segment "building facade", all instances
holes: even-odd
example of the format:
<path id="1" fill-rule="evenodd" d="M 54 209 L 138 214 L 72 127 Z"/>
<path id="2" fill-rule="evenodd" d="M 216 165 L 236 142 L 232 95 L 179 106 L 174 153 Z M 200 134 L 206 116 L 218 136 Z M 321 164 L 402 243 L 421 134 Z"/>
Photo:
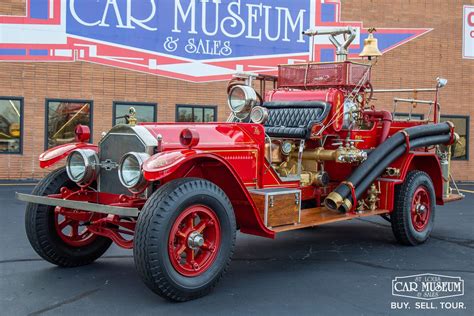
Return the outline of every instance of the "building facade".
<path id="1" fill-rule="evenodd" d="M 73 128 L 78 124 L 90 125 L 95 143 L 115 124 L 126 122 L 129 106 L 135 106 L 139 120 L 164 122 L 187 121 L 201 122 L 226 120 L 229 113 L 227 106 L 227 82 L 235 71 L 248 71 L 273 74 L 277 64 L 308 60 L 312 51 L 317 61 L 332 61 L 335 53 L 327 41 L 318 39 L 313 47 L 308 39 L 301 36 L 301 31 L 311 27 L 354 26 L 360 33 L 351 51 L 351 57 L 357 57 L 369 27 L 376 27 L 381 49 L 384 53 L 374 68 L 372 81 L 375 89 L 394 88 L 433 88 L 437 77 L 447 78 L 450 82 L 441 92 L 442 119 L 454 121 L 462 140 L 455 150 L 454 177 L 459 180 L 474 180 L 474 171 L 472 138 L 473 124 L 470 118 L 474 111 L 474 1 L 470 0 L 379 0 L 367 1 L 345 0 L 250 1 L 152 0 L 146 1 L 2 0 L 0 7 L 0 179 L 39 179 L 47 172 L 39 168 L 37 160 L 40 153 L 53 146 L 74 141 Z M 376 106 L 393 109 L 393 97 L 433 99 L 433 93 L 377 95 Z M 413 118 L 426 118 L 430 109 L 419 104 L 412 113 Z M 399 104 L 396 114 L 405 118 L 411 110 L 409 104 Z"/>

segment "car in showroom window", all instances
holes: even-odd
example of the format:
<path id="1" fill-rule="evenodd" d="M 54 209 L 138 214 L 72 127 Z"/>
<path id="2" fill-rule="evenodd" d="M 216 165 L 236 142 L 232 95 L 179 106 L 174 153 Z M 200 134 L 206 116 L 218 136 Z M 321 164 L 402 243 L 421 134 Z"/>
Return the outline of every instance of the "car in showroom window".
<path id="1" fill-rule="evenodd" d="M 0 154 L 21 154 L 22 148 L 22 139 L 23 107 L 23 98 L 0 97 Z"/>
<path id="2" fill-rule="evenodd" d="M 88 126 L 92 131 L 92 112 L 93 102 L 91 101 L 75 100 L 55 100 L 50 99 L 46 101 L 46 148 L 51 148 L 60 145 L 75 142 L 75 129 L 79 124 Z"/>

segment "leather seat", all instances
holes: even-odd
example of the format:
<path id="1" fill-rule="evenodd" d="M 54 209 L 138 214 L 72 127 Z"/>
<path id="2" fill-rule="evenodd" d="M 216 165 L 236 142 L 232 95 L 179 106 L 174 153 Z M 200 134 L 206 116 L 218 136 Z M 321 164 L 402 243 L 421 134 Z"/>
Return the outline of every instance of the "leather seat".
<path id="1" fill-rule="evenodd" d="M 312 126 L 322 123 L 327 117 L 331 109 L 331 105 L 327 102 L 319 101 L 310 102 L 304 101 L 292 101 L 290 102 L 266 102 L 262 105 L 269 110 L 269 117 L 265 125 L 265 131 L 270 137 L 308 139 L 311 135 Z"/>

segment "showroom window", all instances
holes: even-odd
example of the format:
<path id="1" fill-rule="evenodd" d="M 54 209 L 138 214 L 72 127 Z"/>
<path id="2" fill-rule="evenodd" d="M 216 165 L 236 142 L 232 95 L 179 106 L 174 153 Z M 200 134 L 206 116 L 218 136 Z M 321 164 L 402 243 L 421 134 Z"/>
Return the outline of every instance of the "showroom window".
<path id="1" fill-rule="evenodd" d="M 186 105 L 177 105 L 176 110 L 176 122 L 217 122 L 217 106 L 208 106 Z"/>
<path id="2" fill-rule="evenodd" d="M 5 97 L 0 97 L 0 154 L 22 154 L 23 127 L 23 98 Z"/>
<path id="3" fill-rule="evenodd" d="M 410 119 L 411 116 L 411 120 L 424 120 L 424 114 L 412 113 L 410 116 L 410 113 L 395 113 L 394 115 L 394 119 L 399 120 L 403 120 L 405 121 Z"/>
<path id="4" fill-rule="evenodd" d="M 60 145 L 75 142 L 75 129 L 78 124 L 89 126 L 92 132 L 92 117 L 93 101 L 74 100 L 65 100 L 47 99 L 46 104 L 46 148 L 51 148 Z"/>
<path id="5" fill-rule="evenodd" d="M 157 122 L 157 117 L 156 113 L 157 109 L 157 103 L 146 103 L 124 102 L 114 102 L 113 106 L 114 108 L 113 125 L 122 124 L 128 124 L 129 112 L 131 107 L 135 108 L 136 112 L 136 117 L 138 122 Z"/>
<path id="6" fill-rule="evenodd" d="M 452 159 L 457 160 L 469 160 L 469 130 L 470 118 L 469 116 L 451 115 L 441 115 L 441 122 L 450 121 L 455 124 L 455 131 L 460 137 L 460 141 L 452 146 Z"/>

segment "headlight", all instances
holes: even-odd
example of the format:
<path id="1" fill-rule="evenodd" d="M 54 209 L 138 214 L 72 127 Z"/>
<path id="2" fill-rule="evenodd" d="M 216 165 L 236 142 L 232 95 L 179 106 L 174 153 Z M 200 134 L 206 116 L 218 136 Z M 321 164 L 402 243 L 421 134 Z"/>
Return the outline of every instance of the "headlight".
<path id="1" fill-rule="evenodd" d="M 151 156 L 145 153 L 140 153 L 130 152 L 132 153 L 125 154 L 122 158 L 119 169 L 119 178 L 123 186 L 124 186 L 132 192 L 135 193 L 140 193 L 148 184 L 146 180 L 143 176 L 142 167 L 143 163 Z"/>
<path id="2" fill-rule="evenodd" d="M 86 149 L 79 149 L 72 152 L 68 157 L 66 166 L 66 170 L 69 177 L 72 181 L 80 185 L 86 186 L 91 184 L 94 180 L 95 181 L 99 172 L 100 165 L 98 157 L 94 150 Z"/>
<path id="3" fill-rule="evenodd" d="M 260 124 L 264 124 L 267 120 L 269 116 L 268 108 L 267 110 L 266 108 L 259 106 L 257 106 L 252 109 L 250 118 L 253 123 Z"/>
<path id="4" fill-rule="evenodd" d="M 231 110 L 235 116 L 241 120 L 247 118 L 252 108 L 257 102 L 257 93 L 252 87 L 239 85 L 234 87 L 230 91 L 228 99 L 228 103 Z"/>

